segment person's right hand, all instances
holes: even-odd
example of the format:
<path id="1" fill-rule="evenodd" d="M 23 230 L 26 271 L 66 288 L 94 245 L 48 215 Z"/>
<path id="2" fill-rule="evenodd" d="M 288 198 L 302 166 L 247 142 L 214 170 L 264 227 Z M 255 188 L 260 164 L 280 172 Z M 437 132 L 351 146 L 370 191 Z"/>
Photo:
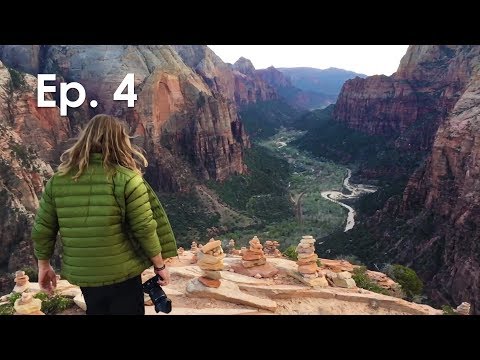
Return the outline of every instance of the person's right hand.
<path id="1" fill-rule="evenodd" d="M 158 280 L 158 284 L 162 286 L 168 285 L 170 282 L 170 275 L 168 270 L 166 267 L 162 270 L 154 270 L 155 274 L 159 275 L 161 279 Z"/>
<path id="2" fill-rule="evenodd" d="M 45 292 L 49 295 L 52 295 L 54 290 L 55 289 L 57 284 L 56 281 L 57 281 L 55 272 L 51 265 L 49 263 L 44 265 L 39 264 L 38 278 L 38 282 L 41 290 Z"/>

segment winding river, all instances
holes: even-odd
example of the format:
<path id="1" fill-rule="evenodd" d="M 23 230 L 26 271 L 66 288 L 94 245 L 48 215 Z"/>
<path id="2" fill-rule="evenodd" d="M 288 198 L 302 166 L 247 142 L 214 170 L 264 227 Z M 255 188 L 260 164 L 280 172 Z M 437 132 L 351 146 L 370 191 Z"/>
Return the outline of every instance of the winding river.
<path id="1" fill-rule="evenodd" d="M 321 192 L 321 196 L 326 199 L 340 205 L 348 210 L 347 219 L 344 232 L 351 230 L 355 224 L 355 210 L 350 206 L 341 202 L 340 200 L 357 198 L 362 195 L 368 193 L 372 193 L 376 191 L 374 187 L 361 184 L 354 185 L 349 182 L 351 175 L 351 170 L 347 168 L 347 176 L 344 180 L 343 184 L 346 189 L 352 193 L 348 195 L 338 191 L 325 191 Z"/>

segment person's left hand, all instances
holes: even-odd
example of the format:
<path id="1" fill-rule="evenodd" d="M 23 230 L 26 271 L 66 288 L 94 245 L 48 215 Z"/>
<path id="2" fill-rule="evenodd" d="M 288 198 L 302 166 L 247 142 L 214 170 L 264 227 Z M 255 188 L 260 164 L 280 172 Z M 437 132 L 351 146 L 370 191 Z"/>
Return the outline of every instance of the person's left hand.
<path id="1" fill-rule="evenodd" d="M 38 276 L 38 280 L 39 284 L 41 290 L 45 292 L 49 295 L 52 295 L 54 290 L 55 290 L 57 283 L 56 275 L 54 270 L 50 264 L 42 266 L 39 266 Z"/>

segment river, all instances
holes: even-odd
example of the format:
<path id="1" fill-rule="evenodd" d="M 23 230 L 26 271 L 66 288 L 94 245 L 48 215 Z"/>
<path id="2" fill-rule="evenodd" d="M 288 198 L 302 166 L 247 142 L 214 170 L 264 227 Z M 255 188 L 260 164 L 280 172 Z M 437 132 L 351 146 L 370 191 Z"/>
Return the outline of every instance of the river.
<path id="1" fill-rule="evenodd" d="M 321 196 L 326 199 L 340 205 L 348 210 L 348 214 L 344 232 L 351 230 L 355 225 L 355 210 L 350 206 L 341 202 L 340 200 L 357 198 L 362 195 L 368 193 L 372 193 L 376 191 L 374 187 L 361 184 L 350 184 L 351 170 L 347 168 L 347 176 L 344 180 L 343 184 L 346 189 L 352 193 L 348 195 L 338 191 L 325 191 L 321 192 Z"/>

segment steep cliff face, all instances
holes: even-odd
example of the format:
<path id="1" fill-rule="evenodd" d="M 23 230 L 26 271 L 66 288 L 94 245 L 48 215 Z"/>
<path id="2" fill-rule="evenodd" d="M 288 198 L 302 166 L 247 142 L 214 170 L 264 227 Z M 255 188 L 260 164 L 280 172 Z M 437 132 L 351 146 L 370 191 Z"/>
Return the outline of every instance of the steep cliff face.
<path id="1" fill-rule="evenodd" d="M 243 151 L 250 143 L 235 109 L 233 71 L 218 59 L 214 59 L 219 69 L 227 69 L 232 79 L 229 83 L 210 84 L 184 61 L 171 46 L 110 46 L 58 45 L 50 46 L 2 45 L 0 49 L 0 56 L 10 68 L 0 63 L 0 196 L 3 207 L 0 211 L 0 248 L 7 250 L 0 253 L 0 271 L 14 271 L 19 264 L 30 264 L 34 260 L 29 239 L 33 218 L 45 180 L 49 178 L 59 161 L 59 155 L 69 144 L 67 140 L 78 134 L 79 130 L 94 113 L 105 112 L 124 118 L 130 125 L 134 141 L 146 149 L 150 164 L 146 175 L 156 188 L 169 191 L 186 190 L 200 179 L 224 180 L 232 174 L 244 172 Z M 23 73 L 57 73 L 57 86 L 60 81 L 77 81 L 85 87 L 88 100 L 79 108 L 70 110 L 67 117 L 59 117 L 59 108 L 36 108 L 36 77 Z M 113 94 L 127 73 L 134 73 L 138 99 L 133 109 L 127 108 L 126 101 L 113 101 Z M 100 104 L 95 110 L 87 106 L 93 98 Z M 47 97 L 58 99 L 58 86 L 57 93 Z"/>
<path id="2" fill-rule="evenodd" d="M 425 163 L 413 172 L 402 195 L 390 198 L 381 210 L 364 221 L 371 238 L 375 239 L 372 249 L 378 254 L 370 260 L 400 262 L 413 267 L 426 282 L 428 296 L 439 304 L 457 305 L 463 301 L 471 302 L 474 313 L 480 314 L 480 253 L 479 248 L 480 222 L 480 46 L 410 46 L 396 73 L 390 77 L 379 76 L 350 80 L 344 86 L 335 110 L 335 119 L 350 127 L 371 135 L 389 135 L 393 144 L 398 147 L 427 149 L 429 153 Z"/>
<path id="3" fill-rule="evenodd" d="M 440 252 L 441 259 L 431 278 L 432 296 L 438 301 L 459 303 L 466 300 L 471 303 L 476 313 L 480 313 L 480 168 L 480 72 L 477 71 L 472 77 L 468 87 L 454 107 L 448 120 L 440 126 L 435 138 L 431 155 L 424 169 L 420 169 L 411 179 L 404 193 L 401 210 L 404 214 L 415 213 L 416 208 L 425 209 L 434 215 L 433 231 L 430 237 L 413 248 L 416 253 L 416 262 L 420 264 L 430 257 L 433 249 Z"/>
<path id="4" fill-rule="evenodd" d="M 2 46 L 0 53 L 10 65 L 24 71 L 55 73 L 67 81 L 78 81 L 86 88 L 87 100 L 82 108 L 68 112 L 73 134 L 95 113 L 109 113 L 127 120 L 138 137 L 136 141 L 146 149 L 151 166 L 148 175 L 158 188 L 172 191 L 188 189 L 195 177 L 223 180 L 232 174 L 244 172 L 243 149 L 250 144 L 236 112 L 235 105 L 228 100 L 228 95 L 233 98 L 232 81 L 208 82 L 190 67 L 171 46 L 145 45 L 93 45 L 54 45 L 42 47 L 37 51 L 28 46 Z M 125 101 L 113 101 L 113 94 L 127 73 L 134 73 L 138 100 L 133 109 L 127 107 Z M 212 63 L 220 69 L 218 78 L 222 79 L 222 71 L 229 67 L 203 48 L 208 60 L 203 61 L 206 75 Z M 32 66 L 32 61 L 26 61 L 25 57 L 14 55 L 28 53 L 39 54 L 38 69 Z M 192 65 L 202 48 L 191 48 L 189 54 L 184 47 L 183 52 Z M 92 98 L 100 103 L 96 109 L 90 109 L 87 105 Z M 221 96 L 224 91 L 227 96 Z"/>
<path id="5" fill-rule="evenodd" d="M 344 85 L 337 101 L 334 113 L 334 119 L 350 127 L 371 135 L 380 135 L 398 137 L 397 146 L 411 148 L 427 149 L 431 147 L 434 135 L 438 127 L 445 119 L 465 89 L 472 74 L 473 68 L 478 62 L 480 51 L 477 46 L 453 46 L 435 45 L 429 46 L 415 45 L 409 47 L 406 54 L 402 59 L 398 71 L 390 77 L 384 76 L 374 76 L 363 79 L 357 78 L 347 81 Z"/>
<path id="6" fill-rule="evenodd" d="M 227 99 L 236 102 L 237 106 L 241 106 L 260 101 L 264 101 L 277 99 L 278 95 L 274 88 L 258 74 L 251 61 L 242 57 L 233 65 L 224 63 L 211 49 L 206 46 L 200 45 L 173 45 L 173 47 L 187 65 L 194 69 L 203 79 L 214 93 Z"/>
<path id="7" fill-rule="evenodd" d="M 36 98 L 34 90 L 36 86 L 36 79 L 32 76 L 19 73 L 8 69 L 0 62 L 0 205 L 0 271 L 16 271 L 20 265 L 32 265 L 34 261 L 30 239 L 30 231 L 35 211 L 38 207 L 38 197 L 43 190 L 43 184 L 53 173 L 52 168 L 48 162 L 43 160 L 53 161 L 56 155 L 55 149 L 68 135 L 65 120 L 58 116 L 58 108 L 55 112 L 50 109 L 39 109 L 35 108 Z"/>
<path id="8" fill-rule="evenodd" d="M 254 67 L 250 60 L 240 57 L 233 65 L 233 71 L 235 78 L 235 97 L 236 103 L 240 106 L 261 101 L 273 100 L 278 99 L 278 95 L 275 90 L 258 76 Z"/>

